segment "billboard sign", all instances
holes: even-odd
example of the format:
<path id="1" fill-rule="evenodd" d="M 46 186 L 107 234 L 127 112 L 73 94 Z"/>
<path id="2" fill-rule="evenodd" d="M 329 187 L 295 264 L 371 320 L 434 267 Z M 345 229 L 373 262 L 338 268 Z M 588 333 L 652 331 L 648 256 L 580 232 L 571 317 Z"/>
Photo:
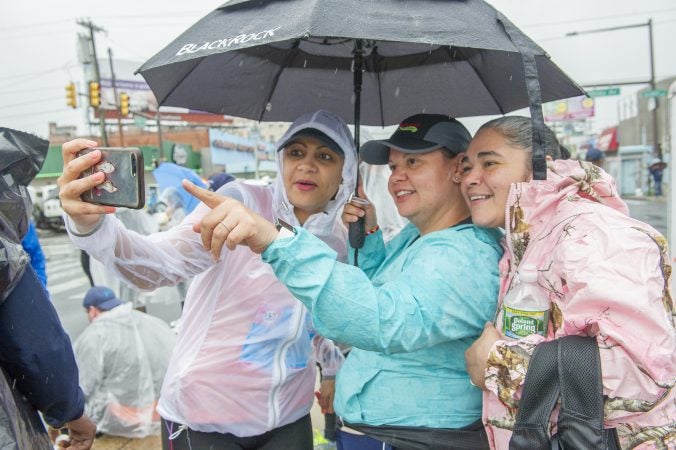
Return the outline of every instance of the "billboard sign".
<path id="1" fill-rule="evenodd" d="M 577 120 L 595 116 L 595 109 L 594 100 L 585 96 L 580 96 L 572 98 L 546 103 L 542 105 L 543 113 L 545 120 L 549 122 Z"/>
<path id="2" fill-rule="evenodd" d="M 210 144 L 211 160 L 213 164 L 225 166 L 227 172 L 234 173 L 256 172 L 256 164 L 260 170 L 276 171 L 274 144 L 270 142 L 237 136 L 220 129 L 211 128 L 209 131 L 209 140 Z"/>

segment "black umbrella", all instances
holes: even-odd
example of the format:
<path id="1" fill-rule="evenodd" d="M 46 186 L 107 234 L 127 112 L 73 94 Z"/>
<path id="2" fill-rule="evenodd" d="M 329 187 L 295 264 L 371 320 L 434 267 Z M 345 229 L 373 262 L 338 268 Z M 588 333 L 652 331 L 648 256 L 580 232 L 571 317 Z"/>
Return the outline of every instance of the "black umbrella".
<path id="1" fill-rule="evenodd" d="M 359 147 L 359 125 L 391 125 L 410 115 L 422 112 L 447 114 L 456 117 L 507 113 L 530 105 L 534 122 L 534 175 L 536 179 L 545 179 L 541 102 L 581 95 L 585 92 L 558 68 L 541 48 L 514 26 L 506 17 L 482 0 L 234 0 L 226 3 L 203 18 L 138 69 L 155 94 L 160 105 L 177 106 L 265 121 L 291 121 L 306 111 L 327 108 L 347 119 L 354 114 L 355 140 Z"/>

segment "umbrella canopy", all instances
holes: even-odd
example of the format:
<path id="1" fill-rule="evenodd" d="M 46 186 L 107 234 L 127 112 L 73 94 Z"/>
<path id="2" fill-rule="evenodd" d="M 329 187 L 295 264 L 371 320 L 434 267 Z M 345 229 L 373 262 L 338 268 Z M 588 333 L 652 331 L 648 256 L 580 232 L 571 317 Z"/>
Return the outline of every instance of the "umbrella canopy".
<path id="1" fill-rule="evenodd" d="M 357 39 L 363 53 L 363 97 L 359 124 L 384 126 L 398 123 L 403 118 L 419 112 L 441 113 L 459 117 L 506 113 L 530 105 L 522 55 L 527 54 L 534 60 L 542 102 L 580 95 L 585 93 L 553 63 L 544 51 L 514 26 L 506 17 L 482 0 L 242 0 L 228 2 L 199 21 L 138 69 L 162 105 L 183 107 L 265 121 L 289 121 L 310 110 L 328 108 L 350 121 L 354 112 L 354 59 Z"/>
<path id="2" fill-rule="evenodd" d="M 390 125 L 416 113 L 439 113 L 457 117 L 499 114 L 530 106 L 533 120 L 533 173 L 535 179 L 546 179 L 542 102 L 581 95 L 585 92 L 558 68 L 541 48 L 513 25 L 506 17 L 482 0 L 230 0 L 202 19 L 138 69 L 162 105 L 189 108 L 265 121 L 290 121 L 311 110 L 329 109 L 355 124 L 355 143 L 359 149 L 359 125 Z M 363 244 L 362 220 L 350 226 L 350 244 L 356 249 Z"/>
<path id="3" fill-rule="evenodd" d="M 163 162 L 156 168 L 152 172 L 159 186 L 161 192 L 168 188 L 175 188 L 177 193 L 180 197 L 184 207 L 186 214 L 190 213 L 199 203 L 198 199 L 188 193 L 182 186 L 181 181 L 186 179 L 200 187 L 206 188 L 207 186 L 197 174 L 191 169 L 168 162 Z"/>

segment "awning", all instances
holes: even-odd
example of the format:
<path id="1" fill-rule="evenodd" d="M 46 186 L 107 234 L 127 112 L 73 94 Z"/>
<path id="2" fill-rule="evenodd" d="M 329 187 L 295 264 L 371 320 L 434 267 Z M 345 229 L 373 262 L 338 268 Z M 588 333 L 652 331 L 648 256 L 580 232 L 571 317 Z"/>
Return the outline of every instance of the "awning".
<path id="1" fill-rule="evenodd" d="M 617 151 L 619 147 L 617 137 L 617 127 L 611 127 L 603 130 L 597 139 L 596 147 L 603 152 L 609 153 Z"/>

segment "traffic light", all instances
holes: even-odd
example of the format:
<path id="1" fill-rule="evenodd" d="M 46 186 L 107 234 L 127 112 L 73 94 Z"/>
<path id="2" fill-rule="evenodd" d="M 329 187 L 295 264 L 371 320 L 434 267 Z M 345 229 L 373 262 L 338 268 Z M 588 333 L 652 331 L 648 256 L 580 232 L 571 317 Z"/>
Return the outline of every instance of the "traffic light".
<path id="1" fill-rule="evenodd" d="M 121 116 L 125 117 L 128 116 L 129 112 L 129 95 L 126 93 L 122 92 L 119 97 L 120 105 L 120 112 Z"/>
<path id="2" fill-rule="evenodd" d="M 89 81 L 89 103 L 91 107 L 98 108 L 101 102 L 100 95 L 100 86 L 98 82 L 94 81 Z"/>
<path id="3" fill-rule="evenodd" d="M 75 85 L 72 81 L 65 86 L 66 94 L 67 106 L 74 108 L 77 108 L 77 94 Z"/>

